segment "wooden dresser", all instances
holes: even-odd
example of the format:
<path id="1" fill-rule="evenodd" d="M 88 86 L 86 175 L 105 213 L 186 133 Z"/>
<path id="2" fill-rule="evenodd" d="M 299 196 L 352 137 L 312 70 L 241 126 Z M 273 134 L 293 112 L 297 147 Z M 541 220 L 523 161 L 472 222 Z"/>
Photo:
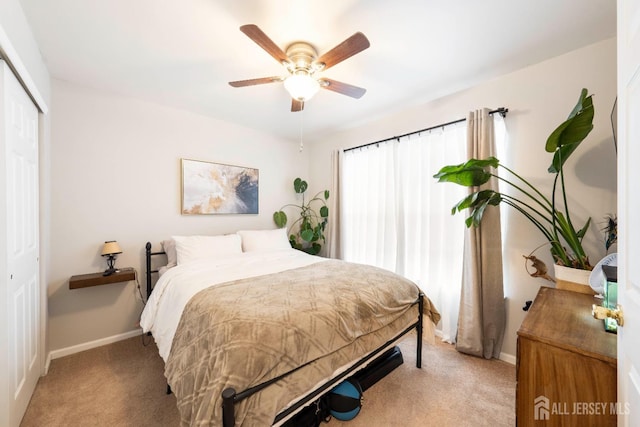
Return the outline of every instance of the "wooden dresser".
<path id="1" fill-rule="evenodd" d="M 564 290 L 542 287 L 539 292 L 518 332 L 517 355 L 516 420 L 517 426 L 616 426 L 616 410 L 620 410 L 616 405 L 617 363 L 616 334 L 605 332 L 603 321 L 594 319 L 591 314 L 592 304 L 602 302 L 592 296 Z"/>

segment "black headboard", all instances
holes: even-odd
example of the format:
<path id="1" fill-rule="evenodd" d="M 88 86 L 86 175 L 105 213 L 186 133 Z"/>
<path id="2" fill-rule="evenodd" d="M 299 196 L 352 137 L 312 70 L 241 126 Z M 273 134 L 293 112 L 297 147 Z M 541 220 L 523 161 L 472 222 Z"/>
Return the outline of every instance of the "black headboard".
<path id="1" fill-rule="evenodd" d="M 166 255 L 165 251 L 151 252 L 152 244 L 148 241 L 145 246 L 146 264 L 146 277 L 147 297 L 147 301 L 150 296 L 152 292 L 153 288 L 152 283 L 152 279 L 151 277 L 152 273 L 158 273 L 158 269 L 152 269 L 152 264 L 151 259 L 153 256 Z"/>

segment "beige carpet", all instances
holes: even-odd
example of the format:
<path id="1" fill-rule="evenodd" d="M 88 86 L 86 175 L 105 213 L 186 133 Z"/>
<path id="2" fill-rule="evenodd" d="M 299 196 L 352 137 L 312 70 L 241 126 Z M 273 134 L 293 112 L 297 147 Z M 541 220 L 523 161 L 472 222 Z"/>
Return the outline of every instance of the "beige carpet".
<path id="1" fill-rule="evenodd" d="M 405 363 L 364 393 L 363 409 L 353 421 L 343 422 L 333 419 L 326 426 L 372 427 L 400 426 L 411 427 L 434 426 L 515 426 L 515 367 L 495 359 L 490 361 L 460 354 L 447 344 L 426 345 L 423 349 L 423 368 L 419 371 L 415 366 L 415 337 L 411 335 L 400 342 Z M 144 347 L 140 336 L 52 361 L 48 376 L 41 377 L 22 423 L 22 427 L 89 426 L 177 426 L 179 419 L 174 395 L 165 395 L 166 383 L 163 374 L 163 363 L 153 342 Z"/>

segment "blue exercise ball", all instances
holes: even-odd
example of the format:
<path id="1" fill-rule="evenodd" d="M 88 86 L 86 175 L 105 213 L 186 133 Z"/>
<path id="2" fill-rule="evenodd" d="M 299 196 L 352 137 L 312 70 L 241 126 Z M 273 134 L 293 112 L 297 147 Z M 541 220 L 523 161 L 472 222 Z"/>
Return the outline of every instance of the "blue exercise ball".
<path id="1" fill-rule="evenodd" d="M 331 415 L 337 419 L 344 421 L 350 420 L 356 417 L 360 411 L 362 404 L 362 390 L 360 384 L 354 380 L 346 380 L 335 387 L 328 393 L 328 404 Z"/>

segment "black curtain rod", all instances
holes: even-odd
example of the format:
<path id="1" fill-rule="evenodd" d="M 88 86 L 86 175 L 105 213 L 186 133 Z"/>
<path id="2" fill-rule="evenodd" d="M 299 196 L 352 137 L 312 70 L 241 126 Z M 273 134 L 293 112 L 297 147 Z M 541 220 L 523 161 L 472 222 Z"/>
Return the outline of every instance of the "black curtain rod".
<path id="1" fill-rule="evenodd" d="M 362 148 L 373 145 L 393 140 L 398 140 L 401 138 L 412 135 L 455 124 L 463 122 L 467 120 L 466 118 L 460 119 L 441 124 L 416 131 L 393 137 L 365 144 L 358 146 L 345 149 L 344 152 Z M 501 115 L 504 118 L 507 114 L 509 110 L 503 107 L 498 108 L 489 112 L 490 115 L 497 113 Z"/>

